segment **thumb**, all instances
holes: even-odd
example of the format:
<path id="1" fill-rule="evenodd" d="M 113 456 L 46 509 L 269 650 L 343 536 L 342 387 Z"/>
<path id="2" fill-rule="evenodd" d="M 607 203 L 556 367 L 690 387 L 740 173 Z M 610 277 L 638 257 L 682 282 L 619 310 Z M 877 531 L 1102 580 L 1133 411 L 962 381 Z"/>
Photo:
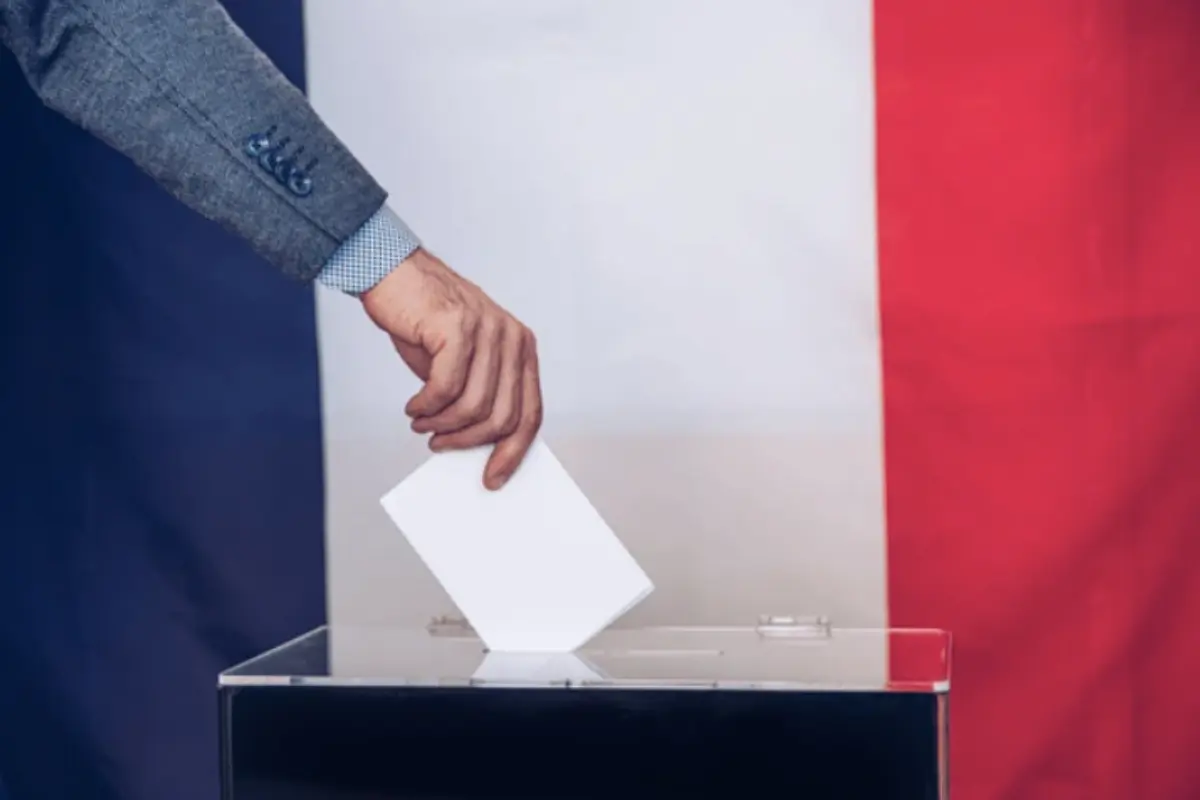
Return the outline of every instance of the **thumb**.
<path id="1" fill-rule="evenodd" d="M 393 336 L 393 344 L 400 357 L 414 374 L 423 382 L 427 382 L 429 379 L 432 359 L 428 352 L 422 347 L 405 342 Z"/>

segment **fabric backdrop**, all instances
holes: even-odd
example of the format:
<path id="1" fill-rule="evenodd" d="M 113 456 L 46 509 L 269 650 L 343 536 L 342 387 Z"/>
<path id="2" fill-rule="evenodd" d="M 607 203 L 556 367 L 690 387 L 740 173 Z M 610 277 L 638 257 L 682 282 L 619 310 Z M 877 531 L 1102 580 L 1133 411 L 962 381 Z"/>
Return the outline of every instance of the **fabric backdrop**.
<path id="1" fill-rule="evenodd" d="M 215 800 L 219 796 L 215 678 L 219 671 L 324 621 L 323 509 L 320 420 L 314 309 L 310 289 L 285 280 L 226 232 L 184 209 L 122 157 L 40 106 L 6 52 L 0 52 L 0 365 L 0 792 L 18 800 Z M 230 12 L 293 80 L 303 83 L 302 9 L 298 0 L 228 0 Z"/>
<path id="2" fill-rule="evenodd" d="M 530 321 L 544 343 L 549 442 L 660 586 L 629 622 L 747 621 L 759 613 L 827 613 L 838 625 L 944 625 L 956 634 L 952 755 L 954 796 L 960 800 L 1189 800 L 1200 785 L 1200 718 L 1197 563 L 1200 559 L 1200 229 L 1193 221 L 1200 184 L 1200 7 L 1184 0 L 875 0 L 445 0 L 307 0 L 309 79 L 316 104 L 392 190 L 395 205 L 435 249 Z M 332 620 L 416 622 L 453 609 L 377 509 L 376 498 L 418 461 L 420 444 L 404 436 L 401 403 L 413 387 L 349 301 L 320 294 Z"/>

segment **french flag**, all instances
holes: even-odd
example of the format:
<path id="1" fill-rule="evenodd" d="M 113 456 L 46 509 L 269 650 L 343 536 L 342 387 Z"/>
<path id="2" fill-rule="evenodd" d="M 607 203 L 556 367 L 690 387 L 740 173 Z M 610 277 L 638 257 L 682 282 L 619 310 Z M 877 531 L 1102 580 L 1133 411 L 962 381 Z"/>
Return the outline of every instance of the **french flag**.
<path id="1" fill-rule="evenodd" d="M 762 614 L 824 615 L 840 628 L 941 627 L 954 633 L 951 777 L 954 800 L 1195 800 L 1200 788 L 1200 271 L 1200 4 L 1183 0 L 225 0 L 230 11 L 390 191 L 392 207 L 441 255 L 539 333 L 550 446 L 659 587 L 623 624 L 750 624 Z M 232 238 L 174 203 L 127 161 L 38 106 L 11 62 L 0 58 L 3 107 L 1 183 L 0 216 L 7 290 L 0 294 L 0 445 L 5 483 L 23 488 L 0 497 L 0 796 L 212 800 L 217 790 L 216 673 L 317 625 L 418 625 L 456 610 L 383 513 L 377 500 L 425 456 L 402 411 L 415 384 L 351 298 L 288 283 Z M 907 673 L 906 653 L 879 650 L 857 668 Z"/>
<path id="2" fill-rule="evenodd" d="M 1200 633 L 1200 161 L 1200 6 L 1183 0 L 749 0 L 575 0 L 314 2 L 306 10 L 310 88 L 318 108 L 384 178 L 398 208 L 431 245 L 524 317 L 541 336 L 551 444 L 660 587 L 629 622 L 745 621 L 760 613 L 821 613 L 846 626 L 943 626 L 956 636 L 950 771 L 956 800 L 1189 800 L 1200 785 Z M 372 615 L 363 586 L 399 606 L 446 610 L 421 568 L 398 542 L 389 562 L 353 558 L 351 536 L 396 536 L 361 510 L 402 473 L 397 443 L 380 441 L 382 426 L 403 421 L 378 398 L 387 353 L 340 297 L 320 296 L 330 530 L 330 606 L 351 617 Z M 373 477 L 363 465 L 396 464 L 390 475 Z"/>

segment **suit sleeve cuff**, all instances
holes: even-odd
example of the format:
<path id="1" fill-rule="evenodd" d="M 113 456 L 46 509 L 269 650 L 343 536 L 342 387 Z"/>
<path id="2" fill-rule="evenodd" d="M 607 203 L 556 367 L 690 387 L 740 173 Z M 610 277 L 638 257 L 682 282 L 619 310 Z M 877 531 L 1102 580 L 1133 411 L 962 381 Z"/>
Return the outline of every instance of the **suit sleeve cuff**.
<path id="1" fill-rule="evenodd" d="M 415 235 L 397 215 L 384 205 L 348 239 L 337 249 L 323 267 L 316 278 L 323 284 L 354 296 L 359 296 L 373 287 L 421 246 Z"/>

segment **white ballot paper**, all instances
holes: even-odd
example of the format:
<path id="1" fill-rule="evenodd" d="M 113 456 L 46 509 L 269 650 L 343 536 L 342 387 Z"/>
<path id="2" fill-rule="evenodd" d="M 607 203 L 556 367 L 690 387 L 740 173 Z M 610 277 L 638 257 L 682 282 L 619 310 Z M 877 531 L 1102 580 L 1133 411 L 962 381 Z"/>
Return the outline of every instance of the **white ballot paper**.
<path id="1" fill-rule="evenodd" d="M 650 580 L 545 444 L 538 440 L 517 472 L 501 490 L 492 493 L 482 486 L 482 475 L 491 448 L 436 454 L 381 499 L 383 507 L 491 651 L 515 653 L 559 653 L 575 651 L 653 591 Z"/>
<path id="2" fill-rule="evenodd" d="M 595 668 L 573 653 L 517 653 L 496 651 L 487 653 L 480 665 L 473 674 L 473 679 L 496 685 L 507 683 L 518 686 L 541 683 L 578 683 L 604 680 Z"/>

